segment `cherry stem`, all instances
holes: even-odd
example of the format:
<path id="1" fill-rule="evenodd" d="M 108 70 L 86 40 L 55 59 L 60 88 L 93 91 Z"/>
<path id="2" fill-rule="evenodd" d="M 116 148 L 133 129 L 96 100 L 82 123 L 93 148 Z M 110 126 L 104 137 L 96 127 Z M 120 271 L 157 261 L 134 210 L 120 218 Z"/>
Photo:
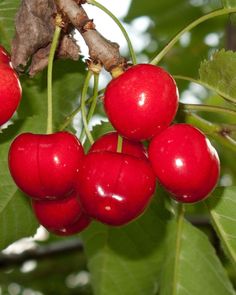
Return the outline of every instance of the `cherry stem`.
<path id="1" fill-rule="evenodd" d="M 98 94 L 99 77 L 99 74 L 95 73 L 94 74 L 94 83 L 93 96 L 91 98 L 91 105 L 88 113 L 87 120 L 88 125 L 93 115 L 97 104 Z M 83 139 L 85 131 L 85 129 L 83 129 L 83 131 L 81 133 L 81 139 Z"/>
<path id="2" fill-rule="evenodd" d="M 236 104 L 236 100 L 229 96 L 226 96 L 226 94 L 215 88 L 205 83 L 200 80 L 195 79 L 191 77 L 189 77 L 178 75 L 174 75 L 173 78 L 177 80 L 177 79 L 186 81 L 198 84 L 210 90 L 215 92 L 220 96 L 225 99 L 225 100 L 234 104 Z"/>
<path id="3" fill-rule="evenodd" d="M 130 54 L 132 61 L 133 64 L 137 64 L 137 61 L 134 49 L 132 45 L 132 43 L 127 32 L 126 31 L 124 27 L 117 17 L 110 11 L 104 6 L 96 1 L 94 0 L 87 0 L 87 3 L 91 4 L 97 7 L 103 11 L 110 16 L 113 20 L 119 27 L 123 34 L 127 42 L 130 53 Z"/>
<path id="4" fill-rule="evenodd" d="M 229 125 L 227 128 L 225 128 L 219 125 L 214 124 L 202 118 L 195 114 L 186 112 L 185 117 L 185 121 L 188 123 L 193 125 L 202 130 L 205 134 L 210 136 L 222 145 L 234 152 L 236 152 L 236 141 L 229 135 L 231 134 L 233 130 L 231 130 Z"/>
<path id="5" fill-rule="evenodd" d="M 48 103 L 48 107 L 47 126 L 47 134 L 49 134 L 53 132 L 53 120 L 52 101 L 52 79 L 53 63 L 55 54 L 58 44 L 60 36 L 61 30 L 61 28 L 57 25 L 56 25 L 50 50 L 48 62 L 47 75 L 47 89 Z M 59 15 L 56 16 L 58 23 L 60 18 L 61 19 Z"/>
<path id="6" fill-rule="evenodd" d="M 231 115 L 236 116 L 236 111 L 232 109 L 227 108 L 219 106 L 212 105 L 198 104 L 192 104 L 180 103 L 180 105 L 184 112 L 185 111 L 195 111 L 212 112 L 226 114 L 227 114 Z"/>
<path id="7" fill-rule="evenodd" d="M 120 153 L 122 152 L 123 139 L 122 136 L 118 135 L 117 146 L 117 152 Z"/>
<path id="8" fill-rule="evenodd" d="M 86 135 L 89 140 L 90 144 L 92 145 L 94 142 L 94 140 L 91 133 L 90 132 L 86 116 L 86 96 L 88 91 L 89 85 L 90 80 L 93 74 L 93 72 L 89 70 L 88 70 L 82 91 L 81 100 L 81 112 L 83 124 L 85 132 Z"/>
<path id="9" fill-rule="evenodd" d="M 169 51 L 179 40 L 183 34 L 189 31 L 197 26 L 202 23 L 210 19 L 215 18 L 215 17 L 224 15 L 234 13 L 236 12 L 236 8 L 224 8 L 222 9 L 216 10 L 201 17 L 197 19 L 191 23 L 177 34 L 162 50 L 158 53 L 150 63 L 156 65 L 162 60 L 162 59 Z"/>

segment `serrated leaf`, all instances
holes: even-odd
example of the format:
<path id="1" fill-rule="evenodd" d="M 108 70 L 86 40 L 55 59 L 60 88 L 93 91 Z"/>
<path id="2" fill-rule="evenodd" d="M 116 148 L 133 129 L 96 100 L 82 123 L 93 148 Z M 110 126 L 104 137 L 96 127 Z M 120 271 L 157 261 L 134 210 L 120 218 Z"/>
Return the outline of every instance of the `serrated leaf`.
<path id="1" fill-rule="evenodd" d="M 119 228 L 108 227 L 98 223 L 94 223 L 82 236 L 85 243 L 85 248 L 88 259 L 88 266 L 91 273 L 93 286 L 95 295 L 139 295 L 148 294 L 146 295 L 156 294 L 158 287 L 158 277 L 163 266 L 161 262 L 163 258 L 164 244 L 166 229 L 166 222 L 170 216 L 159 201 L 155 199 L 143 216 L 130 224 Z"/>
<path id="2" fill-rule="evenodd" d="M 20 1 L 18 0 L 3 0 L 1 1 L 0 2 L 0 43 L 4 45 L 8 50 L 10 49 L 11 41 L 13 37 L 14 33 L 14 21 L 16 12 L 18 7 L 19 7 Z"/>
<path id="3" fill-rule="evenodd" d="M 202 62 L 199 70 L 200 80 L 203 83 L 226 99 L 231 102 L 236 103 L 236 70 L 235 72 L 236 64 L 236 53 L 231 51 L 225 51 L 224 49 L 219 51 L 215 52 L 210 60 L 206 60 Z"/>
<path id="4" fill-rule="evenodd" d="M 236 191 L 236 187 L 229 187 L 227 188 L 219 188 L 215 190 L 212 197 L 206 200 L 206 204 L 210 214 L 211 219 L 215 229 L 216 230 L 221 241 L 224 249 L 226 253 L 229 257 L 236 270 L 236 197 L 235 199 Z"/>
<path id="5" fill-rule="evenodd" d="M 178 221 L 174 220 L 170 222 L 167 229 L 169 238 L 168 236 L 166 247 L 165 260 L 163 263 L 162 274 L 160 285 L 160 295 L 197 295 L 201 294 L 214 295 L 231 295 L 236 294 L 226 274 L 225 270 L 221 264 L 214 250 L 207 237 L 201 232 L 183 219 Z"/>
<path id="6" fill-rule="evenodd" d="M 27 131 L 38 132 L 42 132 L 42 122 L 39 117 L 31 117 L 26 120 L 17 122 L 13 125 L 9 126 L 0 136 L 0 176 L 1 180 L 0 189 L 0 249 L 2 249 L 17 239 L 27 236 L 33 235 L 38 225 L 30 209 L 29 203 L 23 193 L 19 192 L 17 187 L 11 177 L 8 167 L 8 153 L 11 142 L 17 134 Z"/>

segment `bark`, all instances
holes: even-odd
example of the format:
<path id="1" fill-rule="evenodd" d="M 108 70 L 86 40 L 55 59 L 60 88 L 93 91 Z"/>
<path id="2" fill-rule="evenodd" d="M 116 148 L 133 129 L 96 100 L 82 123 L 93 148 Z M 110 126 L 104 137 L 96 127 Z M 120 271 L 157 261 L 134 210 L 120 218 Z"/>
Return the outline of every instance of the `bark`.
<path id="1" fill-rule="evenodd" d="M 58 12 L 63 16 L 64 24 L 64 35 L 59 45 L 56 55 L 59 58 L 69 58 L 74 60 L 78 60 L 80 50 L 74 39 L 70 35 L 71 29 L 75 28 L 79 30 L 85 41 L 88 47 L 91 60 L 96 63 L 100 63 L 104 66 L 106 70 L 111 72 L 115 68 L 122 68 L 126 67 L 126 60 L 120 54 L 119 49 L 119 45 L 104 38 L 96 29 L 93 20 L 89 19 L 81 4 L 86 1 L 76 0 L 34 0 L 22 0 L 20 8 L 17 13 L 15 22 L 16 30 L 15 36 L 12 43 L 12 63 L 14 68 L 19 72 L 24 72 L 30 60 L 29 72 L 31 76 L 42 70 L 47 66 L 49 53 L 55 27 L 54 21 L 54 17 Z"/>
<path id="2" fill-rule="evenodd" d="M 120 55 L 119 49 L 119 45 L 106 39 L 96 30 L 93 20 L 89 19 L 84 9 L 73 0 L 58 0 L 57 3 L 60 9 L 68 18 L 74 26 L 76 28 L 77 28 L 83 37 L 89 49 L 89 53 L 92 60 L 96 62 L 97 61 L 103 65 L 107 71 L 111 71 L 114 67 L 124 67 L 126 63 L 125 59 Z"/>

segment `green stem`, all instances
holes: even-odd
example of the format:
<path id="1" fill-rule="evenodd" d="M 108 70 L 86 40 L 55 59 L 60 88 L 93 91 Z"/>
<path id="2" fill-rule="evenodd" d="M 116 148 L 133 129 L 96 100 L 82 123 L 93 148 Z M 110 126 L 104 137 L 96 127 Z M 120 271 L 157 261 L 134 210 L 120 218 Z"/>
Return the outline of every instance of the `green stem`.
<path id="1" fill-rule="evenodd" d="M 123 139 L 122 136 L 118 135 L 117 148 L 117 152 L 120 153 L 122 152 Z"/>
<path id="2" fill-rule="evenodd" d="M 182 35 L 187 32 L 194 28 L 198 25 L 210 19 L 214 18 L 218 16 L 224 15 L 236 12 L 236 8 L 224 8 L 212 12 L 201 17 L 191 23 L 177 34 L 163 49 L 160 53 L 157 54 L 155 58 L 150 63 L 155 65 L 158 64 L 161 60 L 169 51 L 179 40 Z"/>
<path id="3" fill-rule="evenodd" d="M 227 94 L 222 92 L 218 89 L 216 89 L 213 87 L 205 83 L 200 80 L 199 80 L 189 77 L 179 75 L 175 75 L 172 77 L 176 80 L 182 80 L 198 84 L 212 91 L 217 93 L 218 95 L 222 97 L 229 102 L 236 104 L 236 100 L 229 96 L 227 96 Z"/>
<path id="4" fill-rule="evenodd" d="M 90 142 L 90 144 L 93 144 L 94 142 L 94 140 L 91 133 L 90 133 L 86 116 L 86 96 L 88 91 L 89 83 L 90 80 L 93 73 L 93 72 L 89 70 L 86 77 L 82 91 L 81 102 L 81 109 L 82 119 L 84 127 L 85 132 Z"/>
<path id="5" fill-rule="evenodd" d="M 87 123 L 89 123 L 93 115 L 97 104 L 98 94 L 99 75 L 99 74 L 94 73 L 94 84 L 93 95 L 91 100 L 91 104 L 88 114 L 87 119 Z M 81 133 L 81 138 L 85 137 L 84 136 L 85 130 L 84 128 L 83 131 Z"/>
<path id="6" fill-rule="evenodd" d="M 50 50 L 48 63 L 47 76 L 47 89 L 48 103 L 48 107 L 47 126 L 47 134 L 49 134 L 53 132 L 53 123 L 52 104 L 52 77 L 53 63 L 55 54 L 58 44 L 60 36 L 61 29 L 59 26 L 55 26 L 55 31 L 53 37 L 52 44 Z"/>
<path id="7" fill-rule="evenodd" d="M 114 21 L 119 27 L 123 34 L 127 42 L 131 57 L 132 61 L 133 64 L 137 64 L 137 61 L 134 49 L 132 45 L 132 43 L 124 27 L 121 23 L 116 17 L 113 13 L 112 13 L 105 7 L 101 4 L 94 0 L 87 0 L 87 3 L 91 4 L 101 9 L 102 10 L 111 17 Z"/>
<path id="8" fill-rule="evenodd" d="M 195 111 L 212 112 L 226 114 L 232 115 L 236 116 L 236 111 L 231 109 L 218 106 L 211 105 L 199 104 L 192 104 L 180 103 L 180 105 L 184 112 L 185 111 Z"/>
<path id="9" fill-rule="evenodd" d="M 224 133 L 224 131 L 221 127 L 221 126 L 213 124 L 210 122 L 194 114 L 190 113 L 186 113 L 185 115 L 186 123 L 192 124 L 193 125 L 200 129 L 205 133 L 210 136 L 222 145 L 234 152 L 236 152 L 236 141 L 228 135 Z"/>

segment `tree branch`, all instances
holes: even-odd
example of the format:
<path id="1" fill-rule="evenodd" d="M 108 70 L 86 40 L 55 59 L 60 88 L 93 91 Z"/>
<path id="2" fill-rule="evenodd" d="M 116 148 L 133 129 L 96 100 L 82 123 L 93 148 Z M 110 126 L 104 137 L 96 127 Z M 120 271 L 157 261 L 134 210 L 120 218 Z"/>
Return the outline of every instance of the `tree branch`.
<path id="1" fill-rule="evenodd" d="M 112 69 L 118 67 L 123 68 L 126 63 L 125 58 L 120 55 L 119 49 L 119 45 L 110 41 L 105 38 L 96 30 L 94 25 L 93 20 L 89 19 L 84 9 L 73 0 L 58 0 L 57 4 L 63 14 L 65 14 L 73 25 L 78 29 L 85 41 L 89 49 L 90 58 L 94 61 L 99 61 L 104 66 L 107 71 L 112 71 Z"/>
<path id="2" fill-rule="evenodd" d="M 72 239 L 68 240 L 65 240 L 61 242 L 57 242 L 49 244 L 50 245 L 41 246 L 37 246 L 37 248 L 29 250 L 27 250 L 20 254 L 1 254 L 0 257 L 0 268 L 4 268 L 9 267 L 15 265 L 20 265 L 26 261 L 31 260 L 38 260 L 45 259 L 49 257 L 56 256 L 67 253 L 70 253 L 74 251 L 81 252 L 83 251 L 83 245 L 80 239 Z"/>

